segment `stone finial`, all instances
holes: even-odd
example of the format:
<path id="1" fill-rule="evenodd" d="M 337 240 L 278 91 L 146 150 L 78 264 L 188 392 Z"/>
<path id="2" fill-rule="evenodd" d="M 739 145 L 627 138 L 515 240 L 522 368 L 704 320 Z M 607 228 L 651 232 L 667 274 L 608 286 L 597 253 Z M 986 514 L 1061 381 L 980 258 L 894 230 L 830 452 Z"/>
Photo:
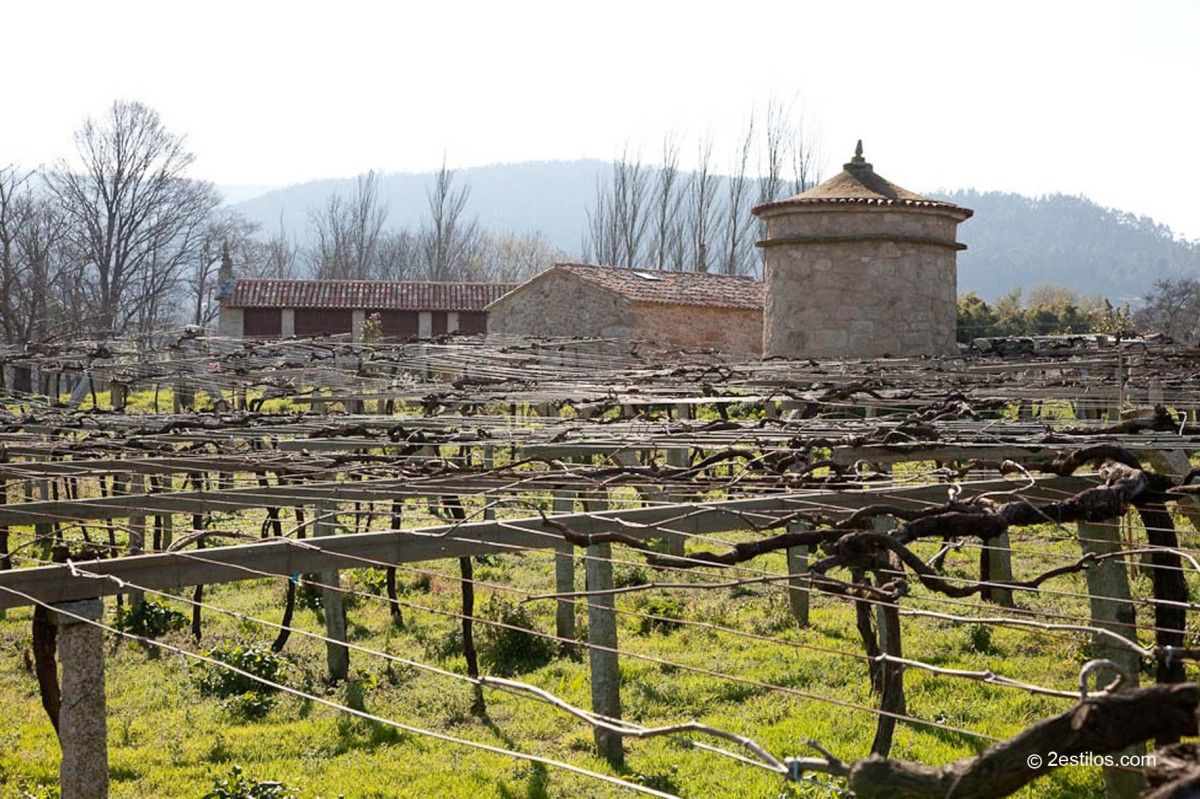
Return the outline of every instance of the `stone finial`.
<path id="1" fill-rule="evenodd" d="M 222 275 L 232 276 L 232 270 L 233 266 L 229 248 L 228 241 L 223 241 L 222 248 L 221 265 L 220 270 Z M 861 141 L 860 143 L 860 152 L 861 150 Z"/>
<path id="2" fill-rule="evenodd" d="M 849 163 L 844 164 L 844 169 L 849 170 L 864 170 L 868 171 L 872 169 L 872 165 L 864 160 L 863 153 L 863 146 L 862 141 L 860 138 L 857 142 L 854 155 Z"/>
<path id="3" fill-rule="evenodd" d="M 234 287 L 233 263 L 229 248 L 228 242 L 224 241 L 222 247 L 221 262 L 218 273 L 215 299 L 220 300 L 227 300 L 232 299 Z"/>

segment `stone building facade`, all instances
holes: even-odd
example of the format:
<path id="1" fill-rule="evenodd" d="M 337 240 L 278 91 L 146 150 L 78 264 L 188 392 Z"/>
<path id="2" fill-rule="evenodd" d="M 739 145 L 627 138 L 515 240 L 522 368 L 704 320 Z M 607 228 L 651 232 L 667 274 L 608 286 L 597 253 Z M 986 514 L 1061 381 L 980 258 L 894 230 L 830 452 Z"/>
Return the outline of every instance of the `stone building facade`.
<path id="1" fill-rule="evenodd" d="M 758 245 L 764 249 L 766 300 L 764 313 L 763 350 L 764 356 L 854 358 L 951 354 L 956 351 L 956 252 L 966 247 L 956 241 L 957 225 L 972 216 L 971 210 L 906 191 L 877 175 L 863 157 L 860 141 L 853 160 L 834 178 L 796 197 L 757 206 L 753 211 L 765 224 L 766 236 Z"/>
<path id="2" fill-rule="evenodd" d="M 644 341 L 666 348 L 711 348 L 736 356 L 758 356 L 762 345 L 763 284 L 751 278 L 688 272 L 645 271 L 627 268 L 565 263 L 558 264 L 496 300 L 487 308 L 489 333 L 549 337 L 591 337 L 622 341 Z"/>

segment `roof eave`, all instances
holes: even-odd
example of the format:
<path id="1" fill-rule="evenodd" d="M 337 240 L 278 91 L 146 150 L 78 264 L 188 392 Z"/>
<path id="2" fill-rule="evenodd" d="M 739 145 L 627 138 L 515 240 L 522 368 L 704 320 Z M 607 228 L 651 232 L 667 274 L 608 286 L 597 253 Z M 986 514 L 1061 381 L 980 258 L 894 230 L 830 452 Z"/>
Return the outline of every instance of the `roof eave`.
<path id="1" fill-rule="evenodd" d="M 910 210 L 934 212 L 960 217 L 961 222 L 973 216 L 974 210 L 950 203 L 934 200 L 925 201 L 905 200 L 894 200 L 886 198 L 810 198 L 794 197 L 760 204 L 751 209 L 752 214 L 756 216 L 771 215 L 775 212 L 798 209 L 831 210 Z"/>

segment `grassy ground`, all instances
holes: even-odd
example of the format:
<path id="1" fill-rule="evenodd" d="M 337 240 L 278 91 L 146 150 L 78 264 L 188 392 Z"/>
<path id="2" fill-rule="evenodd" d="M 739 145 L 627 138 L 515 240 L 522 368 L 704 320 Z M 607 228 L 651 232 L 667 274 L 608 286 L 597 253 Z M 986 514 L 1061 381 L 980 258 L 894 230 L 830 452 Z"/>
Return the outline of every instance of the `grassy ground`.
<path id="1" fill-rule="evenodd" d="M 618 796 L 626 792 L 575 775 L 436 741 L 339 714 L 314 702 L 281 696 L 261 721 L 252 721 L 200 692 L 188 660 L 112 639 L 107 672 L 113 797 L 200 797 L 235 764 L 255 779 L 282 780 L 304 797 L 482 797 Z M 620 602 L 624 717 L 647 724 L 696 719 L 752 736 L 778 754 L 805 754 L 804 741 L 813 738 L 846 760 L 866 754 L 875 726 L 870 710 L 836 706 L 825 699 L 873 708 L 851 610 L 840 599 L 816 598 L 809 630 L 795 627 L 780 587 L 763 587 L 623 596 Z M 369 712 L 431 730 L 559 759 L 689 797 L 836 796 L 828 787 L 786 784 L 777 777 L 665 738 L 631 743 L 625 770 L 614 770 L 592 754 L 589 728 L 536 701 L 489 690 L 486 717 L 471 715 L 471 686 L 363 654 L 352 654 L 353 687 L 329 687 L 323 682 L 323 643 L 294 635 L 284 654 L 286 683 L 342 702 L 360 700 Z M 991 670 L 1006 676 L 1069 690 L 1087 653 L 1077 641 L 1061 637 L 910 618 L 904 623 L 905 655 L 942 666 Z M 57 744 L 21 655 L 30 645 L 29 611 L 19 610 L 0 621 L 0 792 L 5 796 L 52 795 L 58 763 Z M 445 577 L 401 570 L 405 624 L 394 624 L 381 597 L 357 598 L 349 612 L 354 643 L 462 672 L 455 619 L 432 611 L 453 611 L 460 603 L 454 569 L 435 563 Z M 909 712 L 917 717 L 1002 738 L 1067 707 L 1069 702 L 911 670 L 906 679 Z M 552 556 L 542 552 L 489 557 L 477 567 L 477 580 L 516 590 L 479 589 L 482 614 L 495 617 L 523 591 L 548 591 L 553 585 Z M 900 725 L 892 755 L 936 764 L 976 752 L 987 742 L 934 727 Z M 279 580 L 210 587 L 204 601 L 261 619 L 278 621 L 284 588 Z M 587 659 L 568 654 L 525 666 L 520 676 L 582 706 L 588 706 Z M 1060 530 L 1044 529 L 1020 533 L 1018 578 L 1077 555 Z M 269 645 L 275 630 L 229 616 L 206 611 L 202 649 L 224 642 L 249 641 Z M 1025 790 L 1026 797 L 1077 797 L 1101 790 L 1097 769 L 1060 771 Z M 1086 618 L 1083 578 L 1072 575 L 1051 584 L 1060 593 L 1020 598 L 1045 610 Z M 618 551 L 617 582 L 635 583 L 655 575 L 626 552 Z M 365 568 L 343 573 L 347 584 L 368 594 L 379 591 L 381 573 Z M 553 604 L 528 603 L 537 630 L 553 630 Z M 296 626 L 321 632 L 320 610 L 305 607 L 297 611 Z M 950 570 L 969 575 L 977 554 L 969 550 L 949 556 Z M 953 609 L 918 592 L 905 606 Z M 650 625 L 647 611 L 700 624 Z M 163 636 L 163 641 L 197 649 L 184 630 Z M 1133 581 L 1138 596 L 1148 596 L 1149 578 L 1144 571 Z M 783 570 L 782 555 L 757 561 L 763 569 Z M 731 674 L 744 682 L 689 671 L 688 667 Z M 480 631 L 485 656 L 501 644 Z M 758 682 L 795 689 L 811 699 L 762 686 Z M 170 606 L 190 615 L 188 603 L 173 601 Z M 702 624 L 733 628 L 746 634 L 726 632 Z M 668 666 L 636 655 L 670 661 Z"/>
<path id="2" fill-rule="evenodd" d="M 283 781 L 303 797 L 449 797 L 461 799 L 625 796 L 629 792 L 556 769 L 440 742 L 373 722 L 350 718 L 315 702 L 281 695 L 258 721 L 201 692 L 195 668 L 187 659 L 113 637 L 108 644 L 107 680 L 112 797 L 201 797 L 236 765 L 252 779 Z M 811 628 L 797 628 L 778 585 L 732 589 L 624 595 L 619 599 L 624 718 L 649 725 L 695 719 L 751 736 L 778 755 L 809 754 L 804 742 L 812 738 L 847 761 L 866 754 L 874 733 L 877 698 L 870 693 L 852 609 L 841 599 L 814 598 Z M 591 728 L 533 699 L 488 690 L 486 716 L 472 715 L 470 685 L 365 654 L 352 653 L 352 685 L 330 686 L 324 682 L 324 644 L 295 634 L 282 654 L 286 684 L 412 726 L 557 759 L 688 797 L 803 797 L 839 795 L 827 785 L 797 784 L 667 738 L 628 743 L 626 767 L 615 770 L 592 753 Z M 937 764 L 979 752 L 989 739 L 948 731 L 953 726 L 1001 739 L 1070 706 L 1070 702 L 913 670 L 905 675 L 909 713 L 934 725 L 900 724 L 891 756 Z M 366 569 L 343 572 L 343 583 L 364 593 L 348 610 L 353 643 L 463 673 L 458 620 L 447 614 L 459 609 L 457 563 L 440 563 L 400 571 L 404 621 L 395 625 L 381 594 L 381 571 Z M 1070 690 L 1089 651 L 1080 638 L 906 617 L 903 626 L 905 656 L 945 667 L 992 671 L 1015 679 Z M 18 609 L 0 618 L 0 797 L 54 796 L 59 748 L 23 658 L 30 645 L 30 611 Z M 479 613 L 497 619 L 526 593 L 553 589 L 553 555 L 532 552 L 482 558 L 476 568 Z M 486 671 L 515 669 L 517 675 L 585 708 L 589 705 L 587 660 L 577 651 L 559 651 L 545 661 L 504 655 L 505 638 L 477 628 Z M 1077 558 L 1080 550 L 1067 531 L 1045 526 L 1014 535 L 1016 577 L 1026 577 Z M 254 618 L 278 622 L 285 588 L 281 579 L 208 587 L 203 601 Z M 168 632 L 161 640 L 192 651 L 245 641 L 268 647 L 277 631 L 252 621 L 205 610 L 203 640 L 198 646 L 184 629 Z M 1084 621 L 1088 616 L 1084 578 L 1071 574 L 1048 584 L 1046 593 L 1018 595 L 1018 603 Z M 1097 795 L 1103 783 L 1099 769 L 1079 768 L 1057 771 L 1019 794 L 1050 799 Z M 978 614 L 977 602 L 934 599 L 917 587 L 903 607 Z M 616 581 L 631 585 L 658 577 L 627 551 L 617 549 Z M 535 630 L 553 631 L 553 602 L 524 604 Z M 950 572 L 969 577 L 976 571 L 977 550 L 965 549 L 947 557 Z M 293 623 L 302 630 L 323 631 L 320 609 L 302 604 Z M 213 526 L 257 531 L 261 517 L 218 517 Z M 777 554 L 756 560 L 750 568 L 782 572 L 784 556 Z M 1136 597 L 1150 596 L 1149 574 L 1142 568 L 1132 580 Z M 410 503 L 405 524 L 432 523 L 422 508 Z M 190 615 L 188 602 L 163 599 L 173 610 Z M 587 618 L 584 604 L 576 612 L 581 638 Z M 130 402 L 150 410 L 153 399 L 135 395 Z M 646 614 L 671 617 L 676 623 L 654 623 Z M 14 528 L 14 540 L 26 540 L 31 531 Z M 166 390 L 158 397 L 162 410 L 170 407 Z M 1149 607 L 1141 606 L 1138 620 L 1151 619 Z M 681 579 L 714 579 L 712 574 L 691 574 Z M 1195 543 L 1188 526 L 1184 545 Z"/>

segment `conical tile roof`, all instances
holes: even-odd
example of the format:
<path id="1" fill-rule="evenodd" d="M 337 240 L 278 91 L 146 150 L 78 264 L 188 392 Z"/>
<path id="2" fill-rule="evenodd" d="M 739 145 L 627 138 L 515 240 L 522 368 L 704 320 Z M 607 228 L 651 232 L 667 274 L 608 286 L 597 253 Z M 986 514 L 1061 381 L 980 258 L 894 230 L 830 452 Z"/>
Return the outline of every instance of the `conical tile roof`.
<path id="1" fill-rule="evenodd" d="M 854 157 L 844 165 L 843 171 L 812 189 L 789 198 L 759 205 L 752 210 L 756 215 L 765 210 L 804 205 L 835 205 L 854 204 L 872 206 L 902 206 L 941 209 L 959 213 L 963 219 L 969 218 L 974 211 L 951 203 L 930 198 L 897 186 L 874 172 L 872 165 L 863 159 L 861 139 L 857 145 Z"/>

